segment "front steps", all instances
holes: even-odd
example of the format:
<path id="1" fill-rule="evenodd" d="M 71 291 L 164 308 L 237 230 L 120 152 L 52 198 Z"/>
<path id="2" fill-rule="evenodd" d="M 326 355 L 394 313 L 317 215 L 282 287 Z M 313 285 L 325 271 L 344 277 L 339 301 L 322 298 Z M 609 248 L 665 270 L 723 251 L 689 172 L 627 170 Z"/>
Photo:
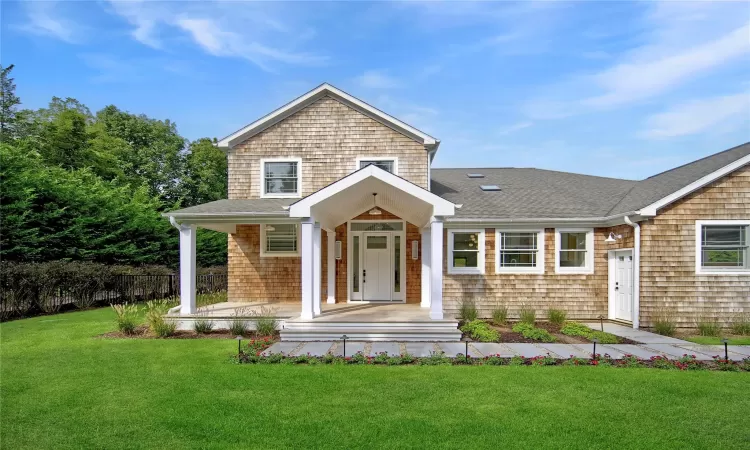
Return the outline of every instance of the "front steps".
<path id="1" fill-rule="evenodd" d="M 458 329 L 458 321 L 449 319 L 439 320 L 412 320 L 367 322 L 322 320 L 318 319 L 309 320 L 294 319 L 285 321 L 284 326 L 280 332 L 281 341 L 333 341 L 340 340 L 342 335 L 346 335 L 348 340 L 365 341 L 394 341 L 405 342 L 424 341 L 458 342 L 461 338 L 461 333 Z"/>

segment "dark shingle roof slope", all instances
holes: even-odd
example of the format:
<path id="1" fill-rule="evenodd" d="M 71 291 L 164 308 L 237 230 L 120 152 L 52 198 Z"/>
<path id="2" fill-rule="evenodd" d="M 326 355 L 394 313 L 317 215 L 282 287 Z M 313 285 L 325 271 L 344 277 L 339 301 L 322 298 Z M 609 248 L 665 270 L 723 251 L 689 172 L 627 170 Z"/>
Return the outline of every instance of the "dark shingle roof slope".
<path id="1" fill-rule="evenodd" d="M 288 211 L 282 208 L 288 206 L 298 199 L 281 199 L 267 198 L 265 199 L 225 199 L 202 204 L 170 212 L 165 215 L 185 216 L 183 215 L 207 215 L 211 214 L 224 215 L 280 215 L 278 216 L 288 215 Z"/>
<path id="2" fill-rule="evenodd" d="M 611 208 L 637 182 L 629 180 L 616 179 L 529 168 L 462 168 L 460 169 L 432 169 L 431 176 L 432 181 L 431 188 L 432 192 L 454 203 L 464 205 L 456 211 L 456 218 L 518 219 L 525 218 L 566 218 L 603 217 Z M 482 191 L 479 186 L 495 184 L 500 187 L 500 191 Z M 468 178 L 467 173 L 480 173 L 485 178 Z"/>
<path id="3" fill-rule="evenodd" d="M 653 176 L 639 182 L 612 208 L 609 214 L 619 214 L 639 209 L 649 205 L 722 168 L 750 154 L 750 142 L 741 145 Z"/>

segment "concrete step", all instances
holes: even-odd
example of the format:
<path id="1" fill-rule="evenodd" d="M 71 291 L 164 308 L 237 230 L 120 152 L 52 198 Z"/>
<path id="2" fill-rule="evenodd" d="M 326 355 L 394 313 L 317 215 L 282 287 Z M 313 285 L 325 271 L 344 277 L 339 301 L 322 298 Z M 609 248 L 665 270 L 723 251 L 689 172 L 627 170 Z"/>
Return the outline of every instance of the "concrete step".
<path id="1" fill-rule="evenodd" d="M 326 330 L 349 329 L 359 329 L 378 330 L 389 329 L 412 330 L 456 330 L 458 326 L 458 321 L 408 321 L 398 322 L 394 321 L 382 322 L 366 322 L 344 321 L 307 321 L 293 320 L 284 322 L 284 329 L 289 330 Z"/>
<path id="2" fill-rule="evenodd" d="M 280 331 L 281 341 L 339 341 L 342 335 L 346 335 L 351 341 L 374 341 L 427 342 L 431 341 L 450 342 L 459 342 L 462 334 L 457 328 L 447 329 L 409 330 L 397 328 L 384 328 L 376 329 L 356 328 L 352 329 L 343 328 L 331 329 L 293 330 L 285 329 Z"/>

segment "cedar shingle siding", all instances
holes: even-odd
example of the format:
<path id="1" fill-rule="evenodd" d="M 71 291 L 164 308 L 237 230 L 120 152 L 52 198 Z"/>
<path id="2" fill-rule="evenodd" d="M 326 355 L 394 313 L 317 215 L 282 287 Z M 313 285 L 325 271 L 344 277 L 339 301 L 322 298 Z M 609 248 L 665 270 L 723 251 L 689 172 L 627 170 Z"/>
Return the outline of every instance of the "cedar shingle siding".
<path id="1" fill-rule="evenodd" d="M 750 219 L 750 167 L 745 167 L 707 186 L 658 212 L 657 216 L 642 224 L 641 277 L 641 326 L 651 326 L 654 315 L 665 309 L 681 327 L 694 327 L 697 319 L 702 316 L 718 318 L 722 323 L 728 323 L 737 312 L 750 312 L 750 275 L 697 275 L 695 263 L 695 220 Z"/>

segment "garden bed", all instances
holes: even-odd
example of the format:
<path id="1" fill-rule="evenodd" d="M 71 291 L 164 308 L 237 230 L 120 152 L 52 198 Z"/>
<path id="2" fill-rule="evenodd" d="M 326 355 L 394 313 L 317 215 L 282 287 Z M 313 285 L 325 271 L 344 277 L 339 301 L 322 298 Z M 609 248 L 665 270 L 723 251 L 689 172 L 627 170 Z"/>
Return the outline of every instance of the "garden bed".
<path id="1" fill-rule="evenodd" d="M 228 330 L 224 329 L 218 330 L 214 330 L 204 333 L 198 333 L 192 330 L 176 330 L 172 335 L 164 337 L 157 336 L 151 331 L 147 325 L 143 325 L 136 327 L 133 333 L 126 333 L 119 331 L 113 331 L 99 335 L 98 337 L 103 338 L 128 339 L 233 339 L 237 337 Z M 278 339 L 278 335 L 270 336 L 262 336 L 249 332 L 242 335 L 247 339 L 260 339 L 269 341 L 271 343 Z"/>
<path id="2" fill-rule="evenodd" d="M 551 334 L 555 339 L 555 343 L 574 344 L 588 344 L 592 341 L 582 336 L 572 336 L 563 334 L 559 325 L 548 322 L 538 322 L 533 326 L 544 330 Z M 497 325 L 487 322 L 490 328 L 498 333 L 500 337 L 497 342 L 504 343 L 539 343 L 541 341 L 524 337 L 521 333 L 513 331 L 512 327 L 516 324 L 514 323 L 509 323 L 505 325 Z M 619 344 L 638 344 L 636 342 L 626 338 L 618 337 Z M 463 337 L 467 337 L 467 333 L 463 333 Z"/>

